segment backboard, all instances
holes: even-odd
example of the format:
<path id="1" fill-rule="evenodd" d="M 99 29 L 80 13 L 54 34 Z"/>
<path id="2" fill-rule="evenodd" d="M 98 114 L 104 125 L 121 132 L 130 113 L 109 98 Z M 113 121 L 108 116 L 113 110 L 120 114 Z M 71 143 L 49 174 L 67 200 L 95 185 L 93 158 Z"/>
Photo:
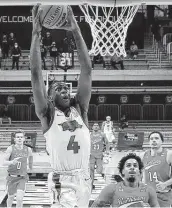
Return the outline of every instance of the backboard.
<path id="1" fill-rule="evenodd" d="M 117 6 L 115 7 L 125 6 L 142 5 L 140 4 L 153 5 L 164 5 L 164 4 L 168 5 L 172 5 L 172 1 L 170 0 L 166 0 L 165 2 L 160 0 L 70 0 L 70 4 L 69 1 L 59 0 L 48 0 L 50 1 L 44 0 L 27 0 L 23 1 L 19 0 L 3 0 L 5 1 L 0 1 L 0 5 L 34 5 L 38 3 L 44 4 L 47 5 L 75 5 L 88 4 L 97 6 L 97 5 L 106 7 L 110 7 Z"/>

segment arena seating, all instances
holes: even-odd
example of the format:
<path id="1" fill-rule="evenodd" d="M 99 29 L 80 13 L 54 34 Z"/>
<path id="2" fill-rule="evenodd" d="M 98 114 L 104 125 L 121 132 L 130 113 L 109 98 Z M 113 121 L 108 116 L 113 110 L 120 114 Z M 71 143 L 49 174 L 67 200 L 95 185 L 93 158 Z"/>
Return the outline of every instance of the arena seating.
<path id="1" fill-rule="evenodd" d="M 37 133 L 36 146 L 36 152 L 46 151 L 45 150 L 45 139 L 43 136 L 40 123 L 33 123 L 33 126 L 29 124 L 26 123 L 22 125 L 20 124 L 13 124 L 13 125 L 9 127 L 8 125 L 2 126 L 0 128 L 0 141 L 1 145 L 0 150 L 3 151 L 11 144 L 11 133 L 15 130 L 19 128 L 23 128 L 27 132 L 35 132 Z M 171 123 L 143 123 L 129 122 L 129 126 L 126 131 L 139 132 L 144 132 L 144 142 L 143 147 L 147 149 L 149 145 L 148 144 L 148 138 L 147 140 L 148 134 L 152 131 L 156 131 L 154 130 L 161 131 L 163 134 L 165 139 L 164 144 L 164 146 L 170 148 L 171 150 L 172 136 L 172 127 Z M 118 124 L 119 123 L 115 123 L 116 132 L 115 133 L 115 137 L 118 138 L 119 129 Z M 92 125 L 94 121 L 90 122 L 90 128 L 91 130 Z M 98 122 L 101 124 L 102 120 Z"/>
<path id="2" fill-rule="evenodd" d="M 105 119 L 106 115 L 111 115 L 112 119 L 113 120 L 118 121 L 121 116 L 125 114 L 127 114 L 128 120 L 135 121 L 164 121 L 168 121 L 172 120 L 171 109 L 172 111 L 172 104 L 142 104 L 144 105 L 136 104 L 123 104 L 119 105 L 115 104 L 100 104 L 98 105 L 92 104 L 89 105 L 88 117 L 90 121 L 94 121 L 95 120 L 100 121 Z M 23 121 L 30 122 L 39 121 L 35 113 L 35 109 L 34 104 L 29 105 L 23 104 L 9 104 L 11 105 L 7 105 L 9 114 L 12 120 L 12 122 L 18 122 Z M 3 108 L 4 104 L 0 104 L 0 112 Z"/>
<path id="3" fill-rule="evenodd" d="M 129 58 L 128 56 L 124 58 L 124 66 L 126 70 L 142 70 L 162 68 L 170 69 L 171 68 L 171 64 L 168 62 L 167 58 L 168 58 L 165 52 L 161 52 L 161 63 L 160 65 L 159 60 L 157 52 L 152 49 L 140 49 L 139 52 L 138 58 L 134 60 Z M 28 70 L 29 68 L 29 50 L 22 50 L 22 57 L 20 57 L 19 64 L 19 69 L 22 70 Z M 2 70 L 12 70 L 12 59 L 10 58 L 6 59 L 3 59 L 2 62 Z M 77 55 L 77 53 L 75 50 L 74 55 L 74 69 L 76 69 L 76 70 L 80 68 L 80 66 Z M 51 57 L 47 56 L 46 61 L 46 66 L 48 70 L 52 70 L 51 69 L 52 62 Z M 103 70 L 103 64 L 95 64 L 94 70 L 99 69 Z M 113 70 L 113 66 L 112 68 L 111 66 L 106 69 L 110 69 Z M 107 62 L 108 65 L 110 65 L 110 63 Z"/>

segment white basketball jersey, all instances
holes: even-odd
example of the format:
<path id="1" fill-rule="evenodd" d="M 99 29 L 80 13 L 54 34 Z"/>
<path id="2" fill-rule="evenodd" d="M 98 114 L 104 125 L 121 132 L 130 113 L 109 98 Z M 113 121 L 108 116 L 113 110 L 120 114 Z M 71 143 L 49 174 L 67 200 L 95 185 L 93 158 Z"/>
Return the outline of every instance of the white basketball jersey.
<path id="1" fill-rule="evenodd" d="M 111 121 L 109 122 L 105 121 L 104 124 L 105 124 L 104 127 L 104 133 L 112 133 L 113 126 L 113 122 Z"/>
<path id="2" fill-rule="evenodd" d="M 50 156 L 51 165 L 54 170 L 61 171 L 68 171 L 78 169 L 83 169 L 88 170 L 89 165 L 90 149 L 91 146 L 89 129 L 87 127 L 84 123 L 81 117 L 75 108 L 71 107 L 71 112 L 69 117 L 66 117 L 63 112 L 56 108 L 54 118 L 52 124 L 48 130 L 44 135 L 46 139 L 46 148 Z"/>

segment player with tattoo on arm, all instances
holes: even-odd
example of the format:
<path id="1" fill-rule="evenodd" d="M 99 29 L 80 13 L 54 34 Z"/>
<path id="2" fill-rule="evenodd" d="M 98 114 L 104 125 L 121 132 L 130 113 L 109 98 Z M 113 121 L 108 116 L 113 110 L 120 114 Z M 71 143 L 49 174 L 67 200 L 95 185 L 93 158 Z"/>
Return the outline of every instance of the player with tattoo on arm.
<path id="1" fill-rule="evenodd" d="M 141 207 L 156 207 L 158 208 L 159 206 L 157 199 L 156 193 L 153 188 L 141 182 L 142 171 L 143 169 L 143 164 L 140 158 L 134 154 L 132 153 L 131 153 L 126 156 L 123 157 L 120 161 L 118 167 L 120 173 L 123 179 L 123 181 L 106 186 L 102 191 L 99 196 L 94 202 L 91 207 L 107 207 L 111 206 L 116 208 Z"/>

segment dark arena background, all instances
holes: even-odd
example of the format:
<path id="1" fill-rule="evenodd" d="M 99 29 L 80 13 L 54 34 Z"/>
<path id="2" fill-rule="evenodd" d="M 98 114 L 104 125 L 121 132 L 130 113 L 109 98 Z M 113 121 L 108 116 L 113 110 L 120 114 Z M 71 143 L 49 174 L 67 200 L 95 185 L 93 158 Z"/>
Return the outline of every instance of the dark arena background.
<path id="1" fill-rule="evenodd" d="M 127 56 L 115 60 L 114 66 L 110 56 L 106 57 L 97 56 L 91 57 L 92 63 L 92 95 L 89 107 L 88 115 L 90 131 L 94 122 L 98 122 L 101 126 L 107 115 L 110 116 L 114 124 L 114 131 L 115 141 L 109 155 L 104 155 L 103 171 L 104 175 L 96 173 L 94 182 L 95 188 L 92 192 L 90 203 L 91 204 L 106 184 L 114 181 L 114 176 L 118 176 L 117 164 L 121 157 L 130 152 L 134 152 L 141 155 L 145 150 L 149 149 L 148 134 L 153 131 L 160 131 L 164 136 L 164 147 L 168 149 L 172 149 L 172 53 L 172 7 L 167 5 L 155 5 L 151 6 L 141 5 L 131 24 L 128 29 L 126 41 L 126 46 Z M 26 145 L 30 146 L 33 150 L 34 160 L 33 170 L 29 173 L 29 181 L 26 187 L 26 193 L 24 198 L 23 207 L 31 207 L 35 206 L 50 207 L 50 201 L 47 188 L 47 176 L 51 169 L 47 154 L 45 149 L 46 145 L 42 131 L 40 122 L 35 113 L 35 108 L 31 85 L 31 74 L 29 62 L 29 53 L 31 41 L 32 25 L 31 6 L 0 6 L 0 45 L 3 46 L 4 35 L 9 38 L 10 33 L 14 33 L 15 42 L 17 42 L 21 49 L 21 55 L 19 59 L 19 67 L 17 71 L 12 65 L 12 60 L 10 46 L 8 49 L 8 56 L 4 56 L 0 57 L 0 114 L 1 121 L 0 126 L 0 155 L 2 159 L 0 161 L 0 207 L 6 207 L 7 193 L 5 179 L 7 174 L 6 169 L 3 165 L 3 159 L 6 149 L 13 141 L 13 133 L 16 129 L 21 128 L 25 130 L 27 134 Z M 51 82 L 50 78 L 61 80 L 65 80 L 72 85 L 72 92 L 76 92 L 78 75 L 80 71 L 80 65 L 78 59 L 77 52 L 72 33 L 64 30 L 48 30 L 43 27 L 42 36 L 44 42 L 48 31 L 51 37 L 51 45 L 54 41 L 58 51 L 55 66 L 50 53 L 46 53 L 45 64 L 42 64 L 43 76 L 45 84 Z M 84 15 L 78 6 L 72 6 L 74 13 L 84 39 L 89 50 L 91 49 L 92 38 L 90 27 L 86 21 Z M 138 53 L 134 58 L 131 54 L 130 47 L 133 41 L 138 45 Z M 121 118 L 124 114 L 128 122 L 128 128 L 120 129 Z M 6 113 L 4 116 L 4 108 L 7 108 Z M 135 142 L 133 146 L 131 141 Z M 67 75 L 63 75 L 66 71 Z"/>
<path id="2" fill-rule="evenodd" d="M 17 38 L 18 36 L 19 43 L 22 48 L 22 49 L 26 49 L 30 48 L 31 38 L 32 20 L 31 11 L 32 7 L 26 6 L 21 6 L 17 7 L 9 6 L 3 6 L 5 7 L 0 7 L 1 16 L 0 17 L 0 23 L 1 37 L 3 34 L 10 33 L 12 30 L 15 34 Z M 138 41 L 138 43 L 140 48 L 144 48 L 144 37 L 145 21 L 143 13 L 139 12 L 138 12 L 130 26 L 129 30 L 128 31 L 128 40 L 130 44 L 133 39 Z M 86 23 L 84 15 L 78 6 L 72 6 L 77 21 L 81 29 L 82 33 L 83 36 L 87 44 L 88 48 L 92 47 L 91 46 L 92 41 L 92 37 L 88 23 Z M 60 30 L 60 36 L 59 34 L 57 38 L 56 32 L 57 31 L 53 30 L 51 32 L 53 39 L 57 42 L 58 46 L 64 38 L 64 35 L 65 31 Z M 42 32 L 45 33 L 46 31 Z"/>

